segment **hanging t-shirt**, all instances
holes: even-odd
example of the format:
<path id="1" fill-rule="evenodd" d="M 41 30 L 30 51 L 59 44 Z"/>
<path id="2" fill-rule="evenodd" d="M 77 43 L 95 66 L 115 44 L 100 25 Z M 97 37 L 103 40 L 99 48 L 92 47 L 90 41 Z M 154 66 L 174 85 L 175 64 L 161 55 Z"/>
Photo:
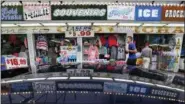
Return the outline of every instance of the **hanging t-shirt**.
<path id="1" fill-rule="evenodd" d="M 99 54 L 98 53 L 98 48 L 95 46 L 90 46 L 88 52 L 88 60 L 93 60 L 97 59 Z"/>
<path id="2" fill-rule="evenodd" d="M 117 39 L 114 35 L 110 35 L 108 38 L 108 41 L 109 47 L 116 46 L 117 46 Z"/>
<path id="3" fill-rule="evenodd" d="M 41 35 L 37 37 L 36 49 L 46 50 L 47 51 L 48 50 L 48 46 L 46 37 Z"/>
<path id="4" fill-rule="evenodd" d="M 118 49 L 117 53 L 118 51 L 117 55 L 117 59 L 120 60 L 125 60 L 126 55 L 125 54 L 125 49 L 122 45 L 122 47 L 118 47 Z"/>
<path id="5" fill-rule="evenodd" d="M 110 58 L 112 59 L 116 59 L 117 57 L 117 48 L 114 46 L 112 46 L 111 49 L 111 54 Z"/>
<path id="6" fill-rule="evenodd" d="M 99 48 L 99 54 L 106 55 L 107 53 L 107 48 L 104 46 L 103 46 Z"/>

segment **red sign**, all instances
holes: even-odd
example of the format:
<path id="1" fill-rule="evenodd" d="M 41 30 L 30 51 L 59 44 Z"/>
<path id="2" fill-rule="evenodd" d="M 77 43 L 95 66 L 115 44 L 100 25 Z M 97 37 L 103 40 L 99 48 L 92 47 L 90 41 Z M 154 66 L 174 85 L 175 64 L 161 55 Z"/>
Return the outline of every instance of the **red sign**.
<path id="1" fill-rule="evenodd" d="M 12 69 L 19 68 L 28 67 L 27 60 L 26 58 L 20 57 L 15 57 L 11 58 L 6 58 L 6 65 L 7 69 Z"/>
<path id="2" fill-rule="evenodd" d="M 162 9 L 162 21 L 184 21 L 185 15 L 185 6 L 163 6 Z"/>

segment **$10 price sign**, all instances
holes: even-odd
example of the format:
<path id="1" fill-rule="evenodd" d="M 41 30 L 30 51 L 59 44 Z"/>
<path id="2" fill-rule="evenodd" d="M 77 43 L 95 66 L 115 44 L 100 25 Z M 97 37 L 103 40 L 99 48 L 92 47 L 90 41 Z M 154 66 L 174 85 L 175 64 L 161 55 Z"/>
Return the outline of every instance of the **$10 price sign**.
<path id="1" fill-rule="evenodd" d="M 21 68 L 28 67 L 27 59 L 22 57 L 14 57 L 10 58 L 6 58 L 6 68 L 8 69 Z"/>

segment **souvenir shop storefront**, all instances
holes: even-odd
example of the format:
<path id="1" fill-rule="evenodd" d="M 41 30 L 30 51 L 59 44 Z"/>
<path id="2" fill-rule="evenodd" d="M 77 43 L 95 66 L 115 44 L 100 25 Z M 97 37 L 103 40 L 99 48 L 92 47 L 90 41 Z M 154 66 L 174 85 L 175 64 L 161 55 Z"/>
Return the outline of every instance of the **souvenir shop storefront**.
<path id="1" fill-rule="evenodd" d="M 1 65 L 1 71 L 4 72 L 18 69 L 30 71 L 32 73 L 57 72 L 72 72 L 76 69 L 87 69 L 88 72 L 98 72 L 123 73 L 125 68 L 128 55 L 125 51 L 128 49 L 127 36 L 133 37 L 133 41 L 138 51 L 136 54 L 139 60 L 141 51 L 144 47 L 146 42 L 150 43 L 149 47 L 152 49 L 152 63 L 148 69 L 174 72 L 178 72 L 179 68 L 179 64 L 184 32 L 183 21 L 184 6 L 178 5 L 169 6 L 159 5 L 155 6 L 147 5 L 136 5 L 132 4 L 126 5 L 88 5 L 90 4 L 83 5 L 77 4 L 72 6 L 67 4 L 62 5 L 55 3 L 51 4 L 47 3 L 29 3 L 21 5 L 3 5 L 1 13 L 4 15 L 1 17 L 2 25 L 2 31 L 1 44 L 2 48 Z M 141 60 L 136 63 L 137 65 L 142 67 L 144 62 Z M 179 11 L 175 16 L 173 13 L 174 11 Z"/>

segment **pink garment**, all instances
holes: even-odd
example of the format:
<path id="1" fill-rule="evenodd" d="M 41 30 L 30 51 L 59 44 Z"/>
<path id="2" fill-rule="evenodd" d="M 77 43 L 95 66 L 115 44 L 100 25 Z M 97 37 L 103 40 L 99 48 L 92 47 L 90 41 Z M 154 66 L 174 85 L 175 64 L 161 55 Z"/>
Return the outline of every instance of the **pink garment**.
<path id="1" fill-rule="evenodd" d="M 98 50 L 99 49 L 95 46 L 90 46 L 88 52 L 88 60 L 93 60 L 97 59 L 99 55 Z"/>
<path id="2" fill-rule="evenodd" d="M 27 49 L 28 47 L 28 45 L 27 38 L 24 38 L 24 44 Z"/>
<path id="3" fill-rule="evenodd" d="M 19 55 L 19 53 L 13 53 L 14 56 L 18 57 Z"/>

